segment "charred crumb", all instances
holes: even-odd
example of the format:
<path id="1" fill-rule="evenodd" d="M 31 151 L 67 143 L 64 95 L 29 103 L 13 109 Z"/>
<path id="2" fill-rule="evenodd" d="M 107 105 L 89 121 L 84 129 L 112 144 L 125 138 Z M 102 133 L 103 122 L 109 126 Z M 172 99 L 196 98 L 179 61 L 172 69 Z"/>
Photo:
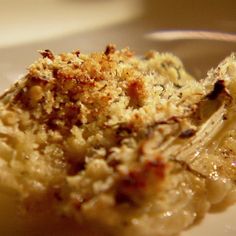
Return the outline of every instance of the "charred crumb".
<path id="1" fill-rule="evenodd" d="M 164 90 L 162 92 L 166 91 L 166 90 L 165 86 L 161 84 L 157 84 L 157 86 L 159 86 Z"/>
<path id="2" fill-rule="evenodd" d="M 111 44 L 107 45 L 107 46 L 105 50 L 104 54 L 108 56 L 109 55 L 115 53 L 116 49 L 116 46 L 112 44 Z"/>
<path id="3" fill-rule="evenodd" d="M 53 197 L 58 201 L 60 202 L 63 201 L 63 198 L 60 187 L 54 186 L 56 187 L 52 188 L 53 193 Z"/>
<path id="4" fill-rule="evenodd" d="M 181 121 L 181 117 L 173 116 L 169 118 L 169 119 L 156 122 L 155 124 L 157 125 L 168 124 L 172 124 L 179 123 Z"/>
<path id="5" fill-rule="evenodd" d="M 226 114 L 223 114 L 222 118 L 223 120 L 227 120 L 228 118 Z"/>
<path id="6" fill-rule="evenodd" d="M 119 143 L 126 137 L 132 136 L 136 135 L 134 133 L 134 127 L 132 125 L 126 124 L 121 124 L 116 130 L 116 138 L 118 143 Z"/>
<path id="7" fill-rule="evenodd" d="M 53 77 L 56 78 L 57 78 L 58 73 L 58 69 L 56 68 L 54 68 L 52 72 Z"/>
<path id="8" fill-rule="evenodd" d="M 73 52 L 77 57 L 79 57 L 81 52 L 79 51 L 81 50 L 77 50 Z"/>
<path id="9" fill-rule="evenodd" d="M 117 192 L 115 196 L 115 199 L 116 203 L 120 205 L 121 204 L 126 204 L 128 203 L 129 205 L 134 207 L 138 205 L 133 201 L 131 197 L 126 194 L 125 194 L 121 192 Z"/>
<path id="10" fill-rule="evenodd" d="M 182 88 L 182 86 L 178 85 L 180 84 L 174 83 L 174 86 L 178 89 Z"/>
<path id="11" fill-rule="evenodd" d="M 167 67 L 165 63 L 161 63 L 161 67 L 165 69 L 167 68 L 165 67 Z"/>
<path id="12" fill-rule="evenodd" d="M 77 173 L 85 169 L 85 162 L 77 162 L 70 160 L 69 159 L 69 164 L 68 166 L 67 173 L 69 176 L 73 176 L 77 174 L 79 174 Z"/>
<path id="13" fill-rule="evenodd" d="M 184 138 L 182 139 L 186 138 L 189 138 L 195 135 L 196 131 L 195 129 L 188 129 L 184 131 L 179 135 L 179 138 Z"/>
<path id="14" fill-rule="evenodd" d="M 53 53 L 48 49 L 44 50 L 39 51 L 39 52 L 43 57 L 44 58 L 48 58 L 52 60 L 54 60 L 54 58 L 55 58 Z"/>
<path id="15" fill-rule="evenodd" d="M 218 80 L 215 84 L 212 92 L 208 95 L 207 94 L 207 98 L 211 100 L 215 100 L 225 89 L 225 87 L 224 80 Z"/>
<path id="16" fill-rule="evenodd" d="M 121 161 L 116 159 L 108 159 L 107 163 L 109 163 L 107 164 L 113 168 L 116 168 L 120 163 L 121 165 Z"/>

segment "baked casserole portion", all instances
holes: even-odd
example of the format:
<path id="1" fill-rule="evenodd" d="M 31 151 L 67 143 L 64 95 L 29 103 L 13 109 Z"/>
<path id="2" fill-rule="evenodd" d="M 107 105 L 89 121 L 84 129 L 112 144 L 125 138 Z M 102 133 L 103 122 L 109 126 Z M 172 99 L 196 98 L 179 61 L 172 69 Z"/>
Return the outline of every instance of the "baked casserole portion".
<path id="1" fill-rule="evenodd" d="M 40 212 L 52 211 L 60 217 L 65 217 L 76 221 L 78 225 L 89 225 L 102 231 L 107 235 L 169 235 L 180 232 L 200 218 L 213 206 L 232 203 L 235 199 L 236 161 L 236 136 L 234 120 L 236 85 L 236 60 L 234 55 L 230 56 L 214 70 L 210 71 L 207 78 L 199 81 L 188 74 L 178 58 L 168 53 L 149 52 L 143 57 L 135 57 L 129 49 L 118 50 L 110 44 L 103 52 L 86 55 L 77 51 L 55 55 L 49 50 L 41 51 L 42 57 L 30 66 L 27 74 L 0 97 L 0 183 L 2 191 L 15 191 L 20 199 L 19 207 L 22 215 L 36 215 Z"/>

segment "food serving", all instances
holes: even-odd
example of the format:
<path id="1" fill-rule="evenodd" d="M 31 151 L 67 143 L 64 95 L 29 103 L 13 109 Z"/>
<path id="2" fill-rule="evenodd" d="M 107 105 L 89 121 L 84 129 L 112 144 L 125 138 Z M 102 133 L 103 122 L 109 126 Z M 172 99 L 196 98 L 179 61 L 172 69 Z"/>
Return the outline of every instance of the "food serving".
<path id="1" fill-rule="evenodd" d="M 30 215 L 51 211 L 59 216 L 76 221 L 78 225 L 90 226 L 106 235 L 172 235 L 182 231 L 204 216 L 213 206 L 232 204 L 235 200 L 236 160 L 236 135 L 234 117 L 236 106 L 236 58 L 234 54 L 227 58 L 215 69 L 210 71 L 205 79 L 198 80 L 187 73 L 181 61 L 172 54 L 151 51 L 142 57 L 137 57 L 128 49 L 118 50 L 112 45 L 108 45 L 105 51 L 86 55 L 77 51 L 55 55 L 49 50 L 40 51 L 42 57 L 30 66 L 27 74 L 0 97 L 0 184 L 2 189 L 10 189 L 18 194 L 20 201 L 19 206 L 21 214 Z"/>

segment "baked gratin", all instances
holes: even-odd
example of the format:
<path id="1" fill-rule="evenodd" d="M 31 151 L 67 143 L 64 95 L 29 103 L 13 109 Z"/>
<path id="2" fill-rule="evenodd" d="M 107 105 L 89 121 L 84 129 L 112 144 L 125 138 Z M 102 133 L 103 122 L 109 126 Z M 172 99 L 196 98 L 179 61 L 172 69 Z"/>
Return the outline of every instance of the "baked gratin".
<path id="1" fill-rule="evenodd" d="M 42 57 L 30 66 L 26 75 L 0 97 L 0 183 L 2 191 L 14 193 L 19 201 L 17 211 L 20 217 L 43 215 L 47 212 L 60 218 L 75 222 L 78 227 L 75 231 L 80 235 L 80 226 L 85 226 L 100 235 L 170 235 L 178 233 L 203 217 L 210 208 L 223 204 L 228 205 L 235 201 L 236 159 L 236 134 L 234 116 L 236 109 L 236 59 L 234 55 L 230 56 L 215 69 L 210 71 L 206 79 L 197 80 L 187 73 L 179 59 L 168 53 L 149 52 L 143 57 L 135 57 L 129 49 L 117 50 L 110 44 L 104 52 L 85 55 L 78 51 L 55 55 L 49 50 L 41 51 Z M 41 236 L 45 233 L 42 228 Z"/>

